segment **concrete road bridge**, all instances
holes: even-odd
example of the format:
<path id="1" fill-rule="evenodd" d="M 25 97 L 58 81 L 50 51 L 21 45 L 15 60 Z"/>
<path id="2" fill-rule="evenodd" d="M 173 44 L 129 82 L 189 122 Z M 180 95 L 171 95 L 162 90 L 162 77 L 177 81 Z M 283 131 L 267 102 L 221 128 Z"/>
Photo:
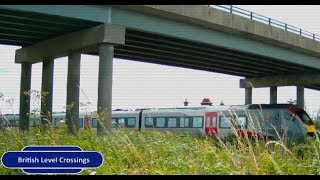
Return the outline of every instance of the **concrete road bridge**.
<path id="1" fill-rule="evenodd" d="M 110 5 L 0 5 L 0 44 L 14 45 L 21 46 L 21 49 L 16 50 L 15 63 L 21 63 L 20 108 L 20 122 L 19 126 L 21 130 L 28 130 L 30 105 L 29 97 L 23 94 L 30 89 L 32 64 L 43 62 L 42 87 L 42 92 L 48 92 L 47 103 L 41 102 L 41 112 L 52 112 L 52 102 L 54 59 L 68 55 L 67 100 L 66 105 L 74 104 L 67 112 L 67 122 L 69 126 L 79 127 L 77 120 L 71 117 L 78 117 L 79 111 L 80 61 L 81 54 L 93 54 L 99 56 L 98 103 L 98 113 L 106 113 L 107 117 L 111 117 L 112 93 L 112 80 L 113 58 L 118 58 L 174 66 L 221 73 L 243 77 L 240 81 L 240 87 L 245 89 L 245 104 L 252 104 L 252 88 L 270 87 L 270 103 L 277 103 L 277 86 L 297 86 L 297 105 L 303 108 L 304 96 L 304 88 L 320 89 L 320 48 L 319 37 L 312 33 L 307 37 L 307 32 L 289 25 L 264 17 L 267 23 L 261 22 L 261 18 L 251 12 L 247 14 L 249 18 L 242 16 L 247 12 L 235 14 L 241 9 L 234 7 L 229 8 L 227 12 L 218 8 L 201 5 Z M 105 121 L 106 128 L 111 128 L 111 118 Z M 103 128 L 99 124 L 97 129 Z"/>

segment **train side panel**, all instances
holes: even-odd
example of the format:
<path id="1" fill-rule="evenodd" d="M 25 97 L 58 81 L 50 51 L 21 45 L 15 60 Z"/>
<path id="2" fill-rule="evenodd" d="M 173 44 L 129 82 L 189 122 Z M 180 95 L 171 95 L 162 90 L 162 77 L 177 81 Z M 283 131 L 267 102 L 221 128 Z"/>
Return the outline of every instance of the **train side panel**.
<path id="1" fill-rule="evenodd" d="M 162 132 L 170 131 L 176 133 L 190 133 L 196 135 L 205 135 L 205 131 L 204 129 L 205 125 L 204 120 L 205 110 L 182 110 L 176 109 L 178 110 L 147 110 L 143 111 L 142 115 L 141 128 L 143 130 L 154 130 Z"/>

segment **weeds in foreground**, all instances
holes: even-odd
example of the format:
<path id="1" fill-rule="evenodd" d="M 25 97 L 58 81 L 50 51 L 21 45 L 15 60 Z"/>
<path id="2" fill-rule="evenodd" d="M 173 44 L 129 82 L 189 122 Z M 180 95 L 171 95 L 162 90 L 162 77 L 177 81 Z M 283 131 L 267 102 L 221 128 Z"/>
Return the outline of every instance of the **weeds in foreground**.
<path id="1" fill-rule="evenodd" d="M 25 145 L 76 145 L 85 150 L 101 152 L 105 158 L 102 166 L 96 169 L 85 169 L 79 174 L 320 174 L 320 143 L 319 138 L 315 139 L 308 139 L 303 143 L 296 144 L 289 148 L 279 141 L 270 141 L 266 142 L 249 140 L 245 137 L 236 139 L 220 139 L 197 137 L 186 135 L 168 133 L 164 133 L 153 131 L 138 131 L 124 128 L 102 134 L 97 134 L 95 130 L 91 129 L 87 131 L 79 131 L 76 136 L 69 134 L 66 126 L 62 126 L 58 129 L 51 128 L 45 133 L 41 132 L 39 128 L 33 128 L 30 132 L 7 131 L 0 132 L 0 154 L 10 151 L 20 151 Z M 0 166 L 0 174 L 24 174 L 20 169 L 8 169 Z"/>
<path id="2" fill-rule="evenodd" d="M 304 142 L 296 143 L 287 146 L 280 141 L 270 141 L 266 142 L 256 139 L 249 139 L 248 136 L 221 139 L 217 138 L 195 137 L 195 136 L 143 130 L 141 131 L 136 131 L 132 129 L 120 128 L 115 131 L 97 134 L 94 129 L 75 131 L 74 134 L 70 134 L 66 125 L 63 125 L 58 128 L 52 128 L 50 125 L 50 116 L 48 116 L 48 126 L 45 132 L 41 130 L 40 126 L 35 128 L 31 128 L 29 132 L 21 132 L 17 131 L 13 128 L 6 130 L 0 131 L 0 153 L 1 155 L 7 151 L 19 151 L 27 145 L 72 145 L 81 147 L 84 151 L 98 151 L 103 155 L 104 160 L 103 165 L 96 169 L 85 169 L 79 174 L 95 174 L 99 175 L 112 174 L 231 174 L 235 175 L 240 174 L 260 174 L 264 175 L 273 174 L 307 174 L 320 175 L 320 144 L 319 135 L 314 139 L 308 139 Z M 25 174 L 19 169 L 10 169 L 0 166 L 0 175 L 10 175 Z M 249 125 L 253 126 L 251 114 L 246 112 L 245 113 L 249 119 Z M 257 124 L 257 128 L 254 132 L 258 131 L 261 124 Z M 257 115 L 262 117 L 262 111 Z M 235 126 L 231 126 L 234 130 L 236 135 Z M 232 112 L 236 118 L 238 115 Z"/>

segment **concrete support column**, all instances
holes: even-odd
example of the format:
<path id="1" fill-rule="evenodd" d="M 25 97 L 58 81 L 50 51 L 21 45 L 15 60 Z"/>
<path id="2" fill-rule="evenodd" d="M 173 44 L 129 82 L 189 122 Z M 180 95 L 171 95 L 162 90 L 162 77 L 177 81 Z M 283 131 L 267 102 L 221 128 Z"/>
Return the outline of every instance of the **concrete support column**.
<path id="1" fill-rule="evenodd" d="M 101 44 L 99 47 L 99 65 L 98 86 L 98 99 L 97 108 L 98 112 L 97 121 L 98 119 L 97 128 L 98 132 L 101 132 L 105 130 L 111 130 L 111 126 L 112 124 L 111 119 L 112 119 L 111 115 L 112 107 L 112 85 L 113 65 L 114 49 L 114 45 L 110 44 Z"/>
<path id="2" fill-rule="evenodd" d="M 252 104 L 252 88 L 250 87 L 246 87 L 245 90 L 245 104 Z"/>
<path id="3" fill-rule="evenodd" d="M 75 132 L 79 130 L 79 108 L 80 78 L 80 68 L 81 54 L 77 52 L 74 52 L 68 55 L 68 68 L 67 87 L 67 91 L 66 112 L 66 122 L 68 127 L 69 133 L 74 134 L 75 134 Z"/>
<path id="4" fill-rule="evenodd" d="M 277 104 L 277 86 L 271 86 L 270 89 L 270 104 Z"/>
<path id="5" fill-rule="evenodd" d="M 304 86 L 302 85 L 297 85 L 297 106 L 301 108 L 304 108 Z"/>
<path id="6" fill-rule="evenodd" d="M 52 109 L 53 89 L 53 81 L 54 63 L 54 59 L 52 58 L 45 58 L 43 61 L 42 77 L 41 96 L 41 123 L 44 125 L 50 123 L 48 122 L 52 123 Z"/>
<path id="7" fill-rule="evenodd" d="M 23 131 L 28 131 L 29 129 L 29 124 L 30 114 L 29 116 L 30 110 L 30 94 L 27 92 L 30 92 L 31 84 L 31 78 L 32 68 L 32 64 L 26 62 L 22 62 L 21 65 L 21 72 L 20 91 L 20 100 L 19 119 L 19 129 Z"/>

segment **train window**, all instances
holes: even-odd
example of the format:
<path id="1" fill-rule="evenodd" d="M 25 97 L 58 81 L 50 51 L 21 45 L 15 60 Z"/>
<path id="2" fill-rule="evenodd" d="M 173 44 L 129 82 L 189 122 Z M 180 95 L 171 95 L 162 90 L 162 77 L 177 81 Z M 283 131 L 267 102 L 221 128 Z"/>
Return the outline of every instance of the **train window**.
<path id="1" fill-rule="evenodd" d="M 192 123 L 192 127 L 203 127 L 203 117 L 193 117 L 192 121 L 193 119 Z"/>
<path id="2" fill-rule="evenodd" d="M 180 127 L 185 128 L 183 127 L 188 127 L 189 125 L 189 118 L 181 117 L 180 120 Z"/>
<path id="3" fill-rule="evenodd" d="M 54 118 L 53 124 L 56 128 L 58 125 L 58 118 Z"/>
<path id="4" fill-rule="evenodd" d="M 182 127 L 183 129 L 184 125 L 184 117 L 180 117 L 180 127 Z"/>
<path id="5" fill-rule="evenodd" d="M 284 113 L 285 115 L 286 120 L 289 121 L 295 121 L 296 119 L 294 115 L 290 113 Z"/>
<path id="6" fill-rule="evenodd" d="M 293 114 L 288 113 L 284 113 L 286 118 L 286 120 L 291 121 L 293 120 L 294 116 Z"/>
<path id="7" fill-rule="evenodd" d="M 112 128 L 118 127 L 116 126 L 117 122 L 116 124 L 116 119 L 113 118 L 112 121 Z"/>
<path id="8" fill-rule="evenodd" d="M 164 127 L 165 125 L 165 118 L 156 118 L 156 127 Z"/>
<path id="9" fill-rule="evenodd" d="M 79 118 L 79 127 L 82 128 L 83 128 L 83 118 Z"/>
<path id="10" fill-rule="evenodd" d="M 177 127 L 177 119 L 175 118 L 168 118 L 168 127 Z"/>
<path id="11" fill-rule="evenodd" d="M 303 123 L 308 125 L 312 125 L 314 124 L 312 120 L 305 111 L 301 109 L 297 109 L 296 112 L 299 117 L 303 122 Z"/>
<path id="12" fill-rule="evenodd" d="M 222 128 L 230 128 L 231 126 L 231 117 L 221 116 L 220 115 L 219 127 Z"/>
<path id="13" fill-rule="evenodd" d="M 153 127 L 154 126 L 153 123 L 153 118 L 150 117 L 146 117 L 145 120 L 145 127 Z"/>
<path id="14" fill-rule="evenodd" d="M 127 121 L 128 127 L 134 127 L 136 122 L 136 118 L 132 117 L 127 119 L 129 120 Z"/>
<path id="15" fill-rule="evenodd" d="M 216 123 L 217 119 L 216 117 L 212 117 L 213 123 L 212 121 L 212 126 L 215 127 L 216 127 L 217 121 Z"/>
<path id="16" fill-rule="evenodd" d="M 92 128 L 97 128 L 97 119 L 96 118 L 92 118 Z"/>
<path id="17" fill-rule="evenodd" d="M 125 119 L 123 118 L 119 118 L 118 121 L 118 126 L 123 127 L 125 127 Z"/>
<path id="18" fill-rule="evenodd" d="M 237 128 L 246 127 L 247 123 L 247 118 L 243 116 L 239 116 L 236 122 L 236 125 L 239 127 Z"/>
<path id="19" fill-rule="evenodd" d="M 30 128 L 31 127 L 35 127 L 35 121 L 34 120 L 30 120 L 29 123 Z"/>
<path id="20" fill-rule="evenodd" d="M 58 118 L 54 118 L 53 121 L 53 126 L 56 127 L 58 126 Z"/>
<path id="21" fill-rule="evenodd" d="M 184 120 L 185 124 L 184 122 L 185 126 L 185 127 L 189 127 L 189 118 L 185 118 L 185 122 Z"/>
<path id="22" fill-rule="evenodd" d="M 206 117 L 206 127 L 208 127 L 212 126 L 211 122 L 210 121 L 210 117 Z"/>

